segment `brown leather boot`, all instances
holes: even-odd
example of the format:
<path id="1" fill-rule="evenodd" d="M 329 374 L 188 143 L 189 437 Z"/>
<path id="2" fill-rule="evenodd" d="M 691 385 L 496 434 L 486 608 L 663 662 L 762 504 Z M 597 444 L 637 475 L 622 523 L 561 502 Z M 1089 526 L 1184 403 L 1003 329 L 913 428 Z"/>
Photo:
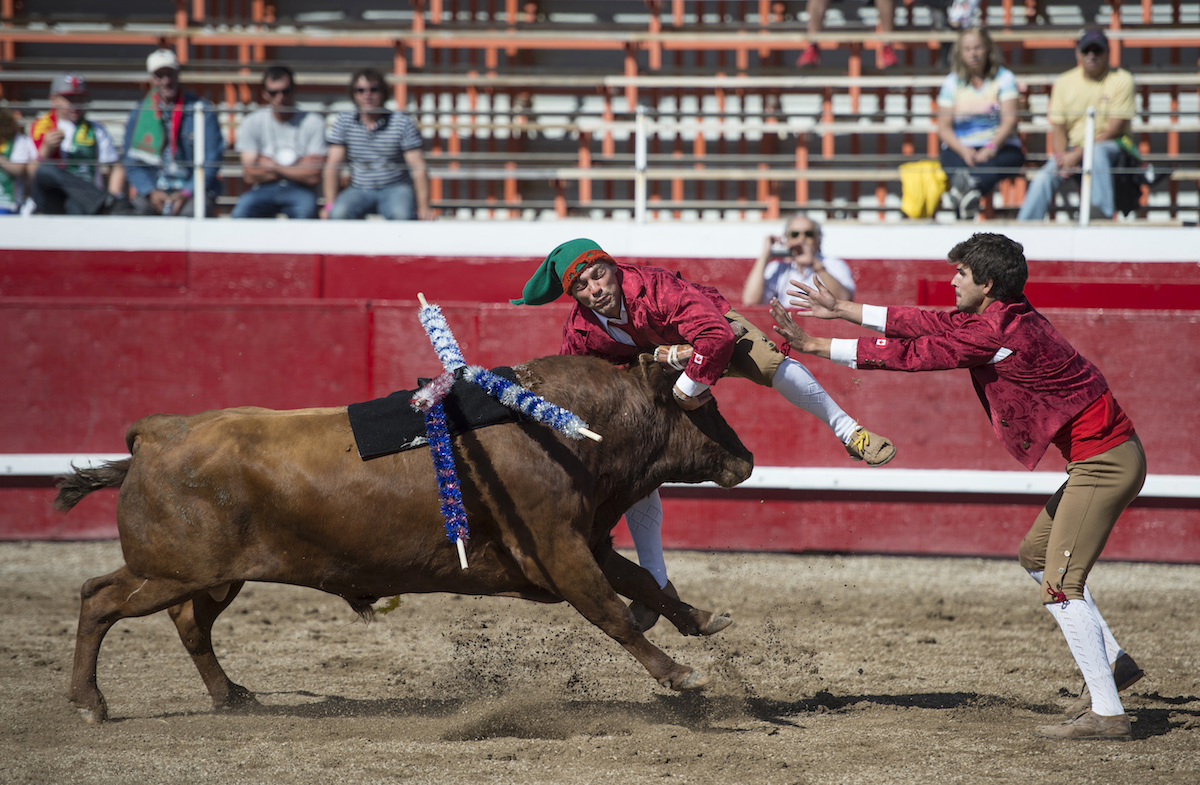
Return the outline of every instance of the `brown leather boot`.
<path id="1" fill-rule="evenodd" d="M 1036 735 L 1047 738 L 1069 740 L 1099 739 L 1118 740 L 1132 740 L 1131 727 L 1128 716 L 1124 714 L 1113 716 L 1101 716 L 1088 709 L 1079 717 L 1060 724 L 1039 726 L 1036 730 Z"/>
<path id="2" fill-rule="evenodd" d="M 629 609 L 633 615 L 636 629 L 643 633 L 654 627 L 660 616 L 659 612 L 640 602 L 635 601 L 630 604 Z M 675 599 L 679 599 L 679 595 L 672 583 L 668 581 L 662 589 L 664 593 Z"/>
<path id="3" fill-rule="evenodd" d="M 1115 683 L 1118 691 L 1124 691 L 1139 681 L 1145 676 L 1144 672 L 1128 654 L 1122 653 L 1114 663 L 1112 667 Z M 1070 720 L 1077 718 L 1091 708 L 1091 698 L 1089 690 L 1085 682 L 1079 698 L 1066 709 L 1063 714 L 1065 719 Z"/>

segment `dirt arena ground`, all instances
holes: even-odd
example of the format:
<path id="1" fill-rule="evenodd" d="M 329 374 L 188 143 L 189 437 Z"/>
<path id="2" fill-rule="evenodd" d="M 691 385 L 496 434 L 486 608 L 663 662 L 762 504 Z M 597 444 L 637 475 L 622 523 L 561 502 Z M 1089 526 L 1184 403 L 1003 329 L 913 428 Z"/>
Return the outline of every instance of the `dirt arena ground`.
<path id="1" fill-rule="evenodd" d="M 101 651 L 99 678 L 113 721 L 101 726 L 86 725 L 66 700 L 81 582 L 122 564 L 116 543 L 0 543 L 0 783 L 212 783 L 216 785 L 375 783 L 1044 783 L 1200 783 L 1200 566 L 1100 563 L 1090 582 L 1111 627 L 1149 675 L 1127 697 L 1135 741 L 1055 743 L 1032 736 L 1035 725 L 1051 722 L 1081 683 L 1057 626 L 1035 600 L 1036 587 L 1014 562 L 960 559 L 671 553 L 668 560 L 683 597 L 698 606 L 731 610 L 737 623 L 712 639 L 684 638 L 663 622 L 649 636 L 673 657 L 713 675 L 713 685 L 697 693 L 677 695 L 660 688 L 631 657 L 567 606 L 449 595 L 407 596 L 399 609 L 365 626 L 341 600 L 307 589 L 252 583 L 216 624 L 217 651 L 232 678 L 255 692 L 265 708 L 253 714 L 216 714 L 165 613 L 117 624 Z"/>

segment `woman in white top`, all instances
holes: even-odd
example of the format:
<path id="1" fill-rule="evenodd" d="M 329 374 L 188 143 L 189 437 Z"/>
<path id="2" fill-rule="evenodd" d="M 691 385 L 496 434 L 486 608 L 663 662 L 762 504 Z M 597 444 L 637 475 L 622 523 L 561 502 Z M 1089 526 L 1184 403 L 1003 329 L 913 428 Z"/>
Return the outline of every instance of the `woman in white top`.
<path id="1" fill-rule="evenodd" d="M 951 182 L 951 198 L 959 218 L 972 218 L 977 214 L 980 197 L 991 193 L 1000 180 L 1015 176 L 1024 164 L 1025 157 L 1017 131 L 1018 114 L 1018 91 L 1014 74 L 1000 63 L 1000 51 L 985 30 L 972 26 L 961 33 L 952 50 L 952 70 L 943 83 L 937 99 L 937 126 L 941 143 L 940 162 Z"/>

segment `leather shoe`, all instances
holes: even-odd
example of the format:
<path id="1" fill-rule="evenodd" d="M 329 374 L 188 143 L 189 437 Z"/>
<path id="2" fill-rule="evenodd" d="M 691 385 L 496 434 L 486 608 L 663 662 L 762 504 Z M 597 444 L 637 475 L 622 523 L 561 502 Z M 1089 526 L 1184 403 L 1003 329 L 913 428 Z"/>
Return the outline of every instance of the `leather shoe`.
<path id="1" fill-rule="evenodd" d="M 1122 691 L 1127 689 L 1142 679 L 1145 675 L 1130 655 L 1122 653 L 1114 663 L 1112 669 L 1117 690 Z M 1091 698 L 1089 690 L 1085 682 L 1079 698 L 1064 711 L 1064 717 L 1069 720 L 1077 717 L 1091 708 Z"/>
<path id="2" fill-rule="evenodd" d="M 1067 740 L 1101 739 L 1116 740 L 1132 740 L 1131 724 L 1127 715 L 1105 716 L 1099 715 L 1088 709 L 1085 713 L 1074 719 L 1059 724 L 1039 726 L 1036 731 L 1036 735 L 1047 738 Z"/>
<path id="3" fill-rule="evenodd" d="M 122 196 L 116 196 L 109 193 L 97 212 L 98 215 L 111 215 L 124 216 L 137 215 L 138 213 L 136 209 L 130 200 Z"/>

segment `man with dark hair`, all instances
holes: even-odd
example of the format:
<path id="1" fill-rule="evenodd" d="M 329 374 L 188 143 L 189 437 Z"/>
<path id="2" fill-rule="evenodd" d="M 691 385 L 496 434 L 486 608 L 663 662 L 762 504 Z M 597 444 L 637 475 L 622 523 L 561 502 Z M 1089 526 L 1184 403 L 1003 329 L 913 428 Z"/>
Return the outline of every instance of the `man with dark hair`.
<path id="1" fill-rule="evenodd" d="M 247 115 L 240 126 L 236 145 L 243 168 L 243 179 L 252 188 L 241 196 L 232 213 L 235 218 L 258 217 L 274 217 L 281 212 L 294 219 L 317 218 L 317 191 L 326 157 L 325 126 L 323 118 L 318 114 L 297 110 L 295 106 L 295 82 L 292 69 L 277 64 L 266 69 L 262 82 L 262 100 L 268 105 Z"/>
<path id="2" fill-rule="evenodd" d="M 357 108 L 338 115 L 328 135 L 328 154 L 323 177 L 324 204 L 320 217 L 338 219 L 360 219 L 374 211 L 389 220 L 433 219 L 429 201 L 429 184 L 422 152 L 422 139 L 415 123 L 403 112 L 390 112 L 384 107 L 386 84 L 382 73 L 367 67 L 356 72 L 350 80 L 350 94 Z M 351 170 L 351 185 L 338 194 L 343 162 L 349 163 Z"/>
<path id="3" fill-rule="evenodd" d="M 665 268 L 618 263 L 593 241 L 581 238 L 561 244 L 549 254 L 513 304 L 542 306 L 567 293 L 576 301 L 564 327 L 560 354 L 594 355 L 619 364 L 635 363 L 641 353 L 652 353 L 656 361 L 681 372 L 672 390 L 676 403 L 685 410 L 694 410 L 712 398 L 708 389 L 724 376 L 741 377 L 779 392 L 790 403 L 820 418 L 834 433 L 853 460 L 861 460 L 874 467 L 888 463 L 897 453 L 891 441 L 863 428 L 841 408 L 802 364 L 783 355 L 766 335 L 734 310 L 714 288 L 689 282 Z M 675 592 L 668 582 L 661 542 L 662 509 L 657 490 L 625 513 L 640 562 L 670 594 Z M 650 629 L 658 615 L 635 604 L 634 615 L 640 629 Z"/>
<path id="4" fill-rule="evenodd" d="M 224 150 L 224 144 L 215 107 L 193 93 L 184 91 L 180 85 L 180 62 L 172 49 L 158 49 L 148 55 L 146 65 L 153 89 L 131 111 L 126 125 L 124 160 L 129 182 L 135 193 L 133 203 L 141 215 L 191 216 L 195 214 L 192 187 L 196 137 L 195 106 L 202 106 L 203 114 L 206 214 L 211 216 L 215 214 L 219 185 L 218 172 Z"/>
<path id="5" fill-rule="evenodd" d="M 1037 735 L 1061 739 L 1131 739 L 1131 727 L 1117 693 L 1139 680 L 1144 673 L 1117 643 L 1084 583 L 1121 512 L 1137 497 L 1146 477 L 1145 453 L 1131 422 L 1115 400 L 1102 374 L 1038 313 L 1023 294 L 1028 270 L 1021 245 L 1002 235 L 980 233 L 952 248 L 947 259 L 957 267 L 953 282 L 957 311 L 935 312 L 913 307 L 883 307 L 838 300 L 817 280 L 817 289 L 795 282 L 792 304 L 803 309 L 802 315 L 825 319 L 841 319 L 885 333 L 886 338 L 871 340 L 818 338 L 803 332 L 778 300 L 770 306 L 778 331 L 798 352 L 813 354 L 853 368 L 910 372 L 967 368 L 995 433 L 1010 453 L 1028 469 L 1033 470 L 1051 443 L 1057 446 L 1067 460 L 1068 479 L 1045 506 L 1019 546 L 1020 563 L 1039 584 L 1039 596 L 1061 628 L 1086 684 L 1080 700 L 1067 710 L 1065 723 L 1038 727 Z"/>

